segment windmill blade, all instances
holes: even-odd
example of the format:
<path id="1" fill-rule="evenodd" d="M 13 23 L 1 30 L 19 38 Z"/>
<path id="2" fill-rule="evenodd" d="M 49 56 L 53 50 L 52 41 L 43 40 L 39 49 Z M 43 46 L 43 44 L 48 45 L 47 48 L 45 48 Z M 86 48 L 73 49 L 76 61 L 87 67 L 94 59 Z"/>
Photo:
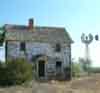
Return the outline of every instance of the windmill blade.
<path id="1" fill-rule="evenodd" d="M 93 40 L 93 35 L 91 34 L 88 35 L 89 37 L 88 43 L 90 44 Z"/>
<path id="2" fill-rule="evenodd" d="M 81 40 L 84 44 L 85 42 L 85 34 L 83 32 L 81 36 Z"/>
<path id="3" fill-rule="evenodd" d="M 99 36 L 97 35 L 95 35 L 95 40 L 98 41 L 99 41 Z"/>

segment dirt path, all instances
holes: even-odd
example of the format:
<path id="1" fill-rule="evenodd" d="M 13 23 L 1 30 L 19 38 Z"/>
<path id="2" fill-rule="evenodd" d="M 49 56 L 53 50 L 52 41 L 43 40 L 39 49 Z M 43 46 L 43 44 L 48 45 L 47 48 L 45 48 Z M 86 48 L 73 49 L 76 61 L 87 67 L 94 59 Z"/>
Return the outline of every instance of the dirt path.
<path id="1" fill-rule="evenodd" d="M 46 83 L 41 83 L 33 82 L 33 86 L 32 87 L 28 87 L 24 88 L 26 87 L 22 87 L 16 86 L 18 87 L 4 88 L 0 88 L 0 93 L 100 93 L 100 75 L 92 75 L 94 76 L 79 79 L 75 80 L 70 81 L 72 82 L 61 82 L 53 81 Z"/>
<path id="2" fill-rule="evenodd" d="M 80 79 L 74 80 L 73 80 L 70 82 L 57 82 L 53 81 L 52 83 L 39 83 L 35 84 L 34 82 L 33 87 L 33 93 L 100 93 L 100 75 L 93 75 L 93 76 Z"/>

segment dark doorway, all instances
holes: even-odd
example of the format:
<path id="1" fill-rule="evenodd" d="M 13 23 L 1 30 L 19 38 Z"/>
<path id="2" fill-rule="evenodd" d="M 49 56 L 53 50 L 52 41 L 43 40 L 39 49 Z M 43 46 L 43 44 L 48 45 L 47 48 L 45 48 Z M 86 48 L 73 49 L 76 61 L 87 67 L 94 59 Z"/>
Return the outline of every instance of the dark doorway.
<path id="1" fill-rule="evenodd" d="M 63 62 L 59 61 L 56 61 L 56 68 L 61 68 L 62 64 L 61 63 Z"/>
<path id="2" fill-rule="evenodd" d="M 56 73 L 61 73 L 62 71 L 62 62 L 60 61 L 56 61 Z"/>
<path id="3" fill-rule="evenodd" d="M 56 61 L 56 79 L 59 80 L 62 78 L 62 62 L 60 61 Z"/>
<path id="4" fill-rule="evenodd" d="M 45 61 L 44 60 L 40 60 L 38 64 L 38 69 L 39 77 L 44 77 L 45 75 Z"/>

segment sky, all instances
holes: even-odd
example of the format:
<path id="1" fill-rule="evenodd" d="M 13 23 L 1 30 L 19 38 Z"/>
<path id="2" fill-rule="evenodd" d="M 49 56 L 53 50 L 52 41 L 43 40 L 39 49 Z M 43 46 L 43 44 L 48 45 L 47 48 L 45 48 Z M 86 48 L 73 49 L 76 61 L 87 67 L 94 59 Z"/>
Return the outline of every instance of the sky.
<path id="1" fill-rule="evenodd" d="M 34 18 L 34 25 L 46 26 L 50 26 L 65 27 L 74 41 L 74 42 L 72 45 L 72 58 L 75 58 L 73 59 L 78 60 L 79 57 L 83 57 L 85 56 L 84 49 L 85 49 L 84 45 L 81 41 L 80 37 L 83 32 L 87 35 L 90 33 L 94 36 L 93 37 L 97 34 L 100 35 L 100 25 L 99 27 L 100 21 L 100 11 L 99 13 L 100 7 L 100 0 L 1 0 L 0 3 L 0 24 L 1 26 L 5 24 L 21 24 L 26 25 L 29 18 Z M 92 65 L 95 66 L 100 66 L 99 58 L 100 52 L 100 41 L 97 41 L 93 40 L 93 42 L 89 45 L 90 53 L 90 57 L 92 61 Z M 4 48 L 0 48 L 0 59 L 4 59 Z"/>

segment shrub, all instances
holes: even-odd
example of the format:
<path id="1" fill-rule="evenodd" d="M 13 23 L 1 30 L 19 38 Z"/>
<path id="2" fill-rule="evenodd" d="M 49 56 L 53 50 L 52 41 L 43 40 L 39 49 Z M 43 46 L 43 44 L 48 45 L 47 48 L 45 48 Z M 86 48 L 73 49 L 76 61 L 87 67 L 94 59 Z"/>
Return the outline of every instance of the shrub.
<path id="1" fill-rule="evenodd" d="M 1 84 L 1 80 L 3 85 L 8 85 L 21 84 L 26 82 L 32 79 L 32 64 L 31 64 L 27 62 L 23 59 L 15 59 L 17 60 L 8 61 L 4 64 L 7 66 L 3 66 L 3 64 L 1 67 L 0 76 L 2 75 L 2 78 L 0 77 L 0 82 Z"/>
<path id="2" fill-rule="evenodd" d="M 82 70 L 79 63 L 74 63 L 73 61 L 72 66 L 72 76 L 75 77 L 80 77 L 80 75 L 82 72 Z"/>
<path id="3" fill-rule="evenodd" d="M 0 85 L 6 85 L 7 83 L 7 79 L 8 75 L 7 77 L 7 71 L 6 64 L 5 63 L 1 63 L 0 61 Z"/>
<path id="4" fill-rule="evenodd" d="M 93 73 L 100 73 L 100 67 L 91 67 L 90 72 Z"/>

